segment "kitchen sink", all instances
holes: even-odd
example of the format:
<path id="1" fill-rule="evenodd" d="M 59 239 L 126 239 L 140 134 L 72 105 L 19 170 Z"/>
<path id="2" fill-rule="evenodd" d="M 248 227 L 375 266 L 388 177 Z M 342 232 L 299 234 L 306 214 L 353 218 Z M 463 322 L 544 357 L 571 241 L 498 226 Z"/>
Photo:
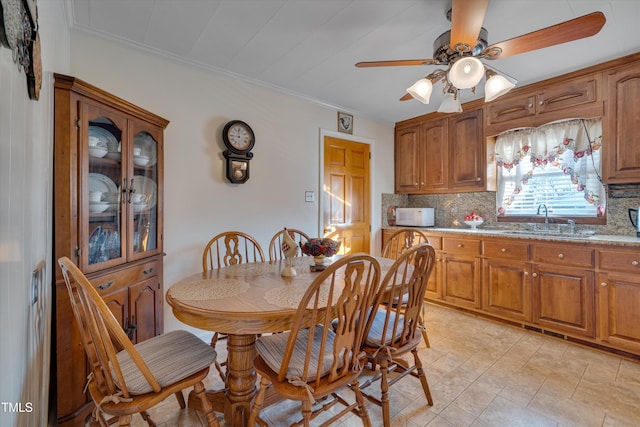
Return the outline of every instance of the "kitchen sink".
<path id="1" fill-rule="evenodd" d="M 589 230 L 580 231 L 573 233 L 564 232 L 556 230 L 548 230 L 541 229 L 537 230 L 505 230 L 505 234 L 513 234 L 531 236 L 547 237 L 561 239 L 588 239 L 594 235 L 594 232 Z"/>

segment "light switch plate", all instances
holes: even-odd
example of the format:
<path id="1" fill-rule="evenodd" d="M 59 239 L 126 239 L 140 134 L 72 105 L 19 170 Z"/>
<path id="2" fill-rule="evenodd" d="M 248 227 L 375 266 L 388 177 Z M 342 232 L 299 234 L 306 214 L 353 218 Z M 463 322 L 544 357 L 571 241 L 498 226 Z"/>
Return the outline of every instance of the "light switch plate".
<path id="1" fill-rule="evenodd" d="M 315 202 L 315 193 L 312 191 L 305 191 L 305 202 Z"/>

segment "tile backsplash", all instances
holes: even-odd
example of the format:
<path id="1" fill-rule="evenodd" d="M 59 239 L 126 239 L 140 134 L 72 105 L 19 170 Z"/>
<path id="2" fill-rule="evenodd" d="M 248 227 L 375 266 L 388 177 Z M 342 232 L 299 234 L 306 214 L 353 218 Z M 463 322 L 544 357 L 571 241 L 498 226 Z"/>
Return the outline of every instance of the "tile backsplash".
<path id="1" fill-rule="evenodd" d="M 474 192 L 469 193 L 418 195 L 388 194 L 382 194 L 382 203 L 381 210 L 383 226 L 387 226 L 387 210 L 389 206 L 408 207 L 435 207 L 435 226 L 443 228 L 468 228 L 463 222 L 463 217 L 473 211 L 483 217 L 485 222 L 482 227 L 501 228 L 523 228 L 527 223 L 507 223 L 497 222 L 495 192 Z M 628 212 L 629 208 L 637 209 L 640 204 L 640 197 L 635 191 L 628 194 L 619 194 L 615 197 L 609 197 L 607 201 L 607 225 L 578 225 L 578 229 L 593 229 L 597 234 L 612 235 L 626 235 L 635 236 L 635 230 L 629 221 Z"/>

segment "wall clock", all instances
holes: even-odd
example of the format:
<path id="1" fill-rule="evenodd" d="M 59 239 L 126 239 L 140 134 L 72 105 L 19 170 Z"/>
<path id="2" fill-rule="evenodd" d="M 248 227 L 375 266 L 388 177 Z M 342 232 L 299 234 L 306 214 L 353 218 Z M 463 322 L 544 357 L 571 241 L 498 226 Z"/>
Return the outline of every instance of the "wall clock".
<path id="1" fill-rule="evenodd" d="M 253 155 L 251 152 L 255 144 L 255 134 L 248 124 L 239 120 L 234 120 L 229 122 L 224 126 L 222 134 L 223 141 L 227 149 L 223 153 L 226 160 L 226 176 L 229 181 L 233 183 L 245 183 L 249 178 L 249 162 Z"/>

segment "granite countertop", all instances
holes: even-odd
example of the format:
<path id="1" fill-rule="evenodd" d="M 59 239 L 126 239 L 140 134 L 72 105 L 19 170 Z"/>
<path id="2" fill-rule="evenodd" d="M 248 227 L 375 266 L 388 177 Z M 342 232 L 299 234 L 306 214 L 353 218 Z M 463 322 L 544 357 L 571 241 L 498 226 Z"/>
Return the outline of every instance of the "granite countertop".
<path id="1" fill-rule="evenodd" d="M 635 246 L 640 247 L 640 238 L 633 236 L 621 235 L 581 234 L 579 231 L 574 234 L 548 232 L 545 234 L 540 232 L 517 229 L 489 228 L 484 228 L 480 227 L 476 229 L 466 228 L 414 227 L 421 230 L 432 232 L 470 235 L 485 236 L 493 237 L 500 236 L 517 239 L 556 241 L 561 241 L 622 246 Z M 412 228 L 410 227 L 394 226 L 396 227 L 382 227 L 389 229 Z"/>

